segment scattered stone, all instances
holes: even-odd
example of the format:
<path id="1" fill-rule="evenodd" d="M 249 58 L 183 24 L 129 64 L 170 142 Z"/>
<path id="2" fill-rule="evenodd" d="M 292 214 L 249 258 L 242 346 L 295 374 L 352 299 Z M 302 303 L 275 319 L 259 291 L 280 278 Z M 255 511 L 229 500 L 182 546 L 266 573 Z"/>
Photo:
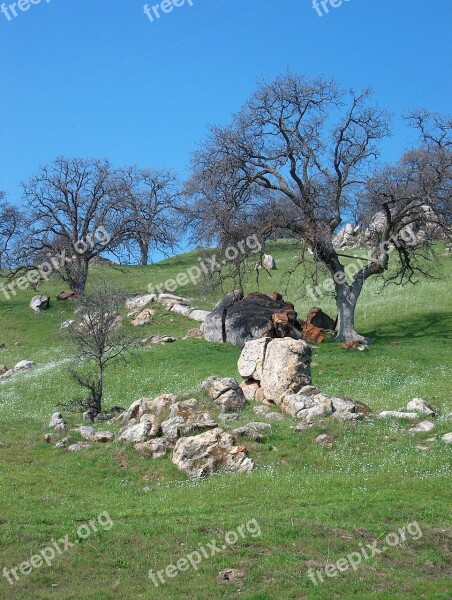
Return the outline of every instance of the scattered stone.
<path id="1" fill-rule="evenodd" d="M 246 448 L 235 446 L 235 440 L 233 436 L 225 432 L 221 428 L 217 428 L 193 437 L 182 437 L 177 442 L 173 454 L 172 461 L 177 467 L 185 472 L 192 478 L 202 478 L 219 471 L 234 472 L 248 472 L 254 470 L 254 463 L 247 455 Z"/>
<path id="2" fill-rule="evenodd" d="M 173 312 L 182 316 L 189 317 L 190 313 L 194 310 L 193 309 L 192 307 L 188 305 L 175 303 L 171 308 L 171 312 Z"/>
<path id="3" fill-rule="evenodd" d="M 254 441 L 261 441 L 264 437 L 263 433 L 269 430 L 271 431 L 271 425 L 267 423 L 257 422 L 251 422 L 244 426 L 235 429 L 231 432 L 235 435 L 247 437 L 251 438 Z"/>
<path id="4" fill-rule="evenodd" d="M 95 412 L 91 410 L 88 410 L 83 413 L 82 418 L 85 421 L 90 422 L 94 422 L 95 416 L 96 418 L 96 414 Z"/>
<path id="5" fill-rule="evenodd" d="M 268 406 L 262 405 L 263 406 L 259 406 L 253 407 L 253 412 L 258 415 L 264 415 L 268 414 L 271 410 L 272 409 Z"/>
<path id="6" fill-rule="evenodd" d="M 152 345 L 174 343 L 178 339 L 170 336 L 164 336 L 156 335 L 147 338 L 143 340 L 142 341 L 143 344 L 148 344 Z"/>
<path id="7" fill-rule="evenodd" d="M 274 412 L 270 412 L 265 415 L 265 418 L 269 420 L 280 421 L 285 420 L 285 416 L 280 413 Z"/>
<path id="8" fill-rule="evenodd" d="M 190 299 L 182 297 L 169 293 L 160 293 L 157 299 L 158 303 L 163 304 L 169 311 L 176 304 L 190 306 Z"/>
<path id="9" fill-rule="evenodd" d="M 142 326 L 147 325 L 151 323 L 154 315 L 155 315 L 155 310 L 147 308 L 140 312 L 135 319 L 132 320 L 131 323 L 134 326 Z"/>
<path id="10" fill-rule="evenodd" d="M 189 318 L 200 322 L 205 322 L 210 313 L 210 311 L 202 310 L 194 309 L 196 310 L 192 310 L 189 314 Z"/>
<path id="11" fill-rule="evenodd" d="M 96 433 L 93 427 L 87 426 L 80 426 L 77 430 L 80 435 L 87 441 L 92 441 L 94 438 Z"/>
<path id="12" fill-rule="evenodd" d="M 241 410 L 246 402 L 243 392 L 237 381 L 231 378 L 224 378 L 213 376 L 202 382 L 201 386 L 204 391 L 206 391 L 223 413 L 233 413 Z"/>
<path id="13" fill-rule="evenodd" d="M 55 444 L 55 448 L 57 449 L 61 449 L 66 448 L 66 447 L 69 442 L 69 437 L 66 437 L 60 440 Z"/>
<path id="14" fill-rule="evenodd" d="M 428 432 L 432 431 L 435 427 L 435 424 L 429 421 L 423 421 L 411 427 L 410 426 L 409 432 L 412 433 L 419 433 Z"/>
<path id="15" fill-rule="evenodd" d="M 329 434 L 325 433 L 316 437 L 315 442 L 316 443 L 330 449 L 333 447 L 332 438 Z"/>
<path id="16" fill-rule="evenodd" d="M 4 365 L 2 364 L 0 364 L 0 376 L 1 376 L 8 372 L 9 369 Z"/>
<path id="17" fill-rule="evenodd" d="M 391 411 L 381 411 L 378 416 L 381 418 L 389 418 L 387 417 L 402 419 L 415 420 L 419 418 L 419 417 L 418 413 L 413 412 Z"/>
<path id="18" fill-rule="evenodd" d="M 217 578 L 217 583 L 222 584 L 237 584 L 241 583 L 245 576 L 245 572 L 241 570 L 233 569 L 227 569 L 220 572 Z"/>
<path id="19" fill-rule="evenodd" d="M 264 254 L 261 263 L 263 268 L 267 270 L 275 270 L 277 269 L 276 264 L 276 262 L 274 258 L 271 254 Z"/>
<path id="20" fill-rule="evenodd" d="M 53 434 L 51 433 L 46 433 L 44 436 L 44 441 L 49 444 L 52 443 L 53 438 Z"/>
<path id="21" fill-rule="evenodd" d="M 75 299 L 73 298 L 77 295 L 74 291 L 70 290 L 66 290 L 59 293 L 56 297 L 58 301 L 65 301 Z"/>
<path id="22" fill-rule="evenodd" d="M 238 420 L 240 417 L 241 416 L 237 413 L 220 413 L 218 417 L 218 419 L 223 421 Z"/>
<path id="23" fill-rule="evenodd" d="M 112 432 L 106 431 L 98 431 L 100 432 L 96 432 L 94 436 L 94 440 L 95 442 L 104 443 L 112 442 L 114 439 L 114 435 Z"/>
<path id="24" fill-rule="evenodd" d="M 444 434 L 441 438 L 445 443 L 450 444 L 452 443 L 452 432 Z"/>
<path id="25" fill-rule="evenodd" d="M 306 321 L 306 325 L 312 325 L 320 330 L 335 331 L 337 322 L 330 317 L 319 308 L 318 307 L 314 307 L 309 310 Z"/>
<path id="26" fill-rule="evenodd" d="M 50 308 L 50 299 L 48 296 L 42 295 L 36 295 L 38 296 L 34 296 L 30 302 L 29 306 L 33 311 L 38 313 L 43 310 L 46 310 Z"/>
<path id="27" fill-rule="evenodd" d="M 307 421 L 300 421 L 296 426 L 294 430 L 297 433 L 302 433 L 304 432 L 312 426 L 312 423 L 310 423 Z"/>
<path id="28" fill-rule="evenodd" d="M 434 416 L 435 414 L 434 410 L 421 398 L 415 398 L 408 403 L 406 408 L 410 411 L 415 411 L 420 412 L 424 414 Z"/>
<path id="29" fill-rule="evenodd" d="M 83 450 L 90 447 L 90 444 L 83 442 L 78 442 L 78 443 L 70 445 L 67 450 L 70 452 L 75 452 Z"/>
<path id="30" fill-rule="evenodd" d="M 244 396 L 247 401 L 254 401 L 256 398 L 256 392 L 260 387 L 259 383 L 251 379 L 247 379 L 239 385 L 242 389 Z"/>
<path id="31" fill-rule="evenodd" d="M 184 338 L 185 339 L 204 339 L 203 331 L 199 328 L 194 328 L 189 330 Z"/>
<path id="32" fill-rule="evenodd" d="M 160 430 L 160 427 L 156 420 L 152 418 L 152 415 L 144 415 L 143 420 L 136 424 L 132 424 L 122 431 L 118 439 L 122 441 L 128 442 L 134 444 L 147 441 L 149 439 L 157 436 Z"/>
<path id="33" fill-rule="evenodd" d="M 152 302 L 157 301 L 157 296 L 154 294 L 140 294 L 136 296 L 127 300 L 125 304 L 127 308 L 131 310 L 143 308 Z"/>
<path id="34" fill-rule="evenodd" d="M 67 428 L 67 424 L 64 419 L 61 413 L 57 412 L 56 412 L 52 414 L 49 424 L 49 427 L 55 429 L 53 430 L 57 432 L 60 431 L 65 431 Z"/>
<path id="35" fill-rule="evenodd" d="M 369 349 L 368 345 L 355 341 L 351 341 L 353 342 L 348 342 L 341 344 L 341 348 L 348 350 L 352 349 L 353 350 L 365 351 Z"/>
<path id="36" fill-rule="evenodd" d="M 168 451 L 171 447 L 167 440 L 160 438 L 155 439 L 140 443 L 135 446 L 140 455 L 146 458 L 158 458 L 164 456 Z"/>

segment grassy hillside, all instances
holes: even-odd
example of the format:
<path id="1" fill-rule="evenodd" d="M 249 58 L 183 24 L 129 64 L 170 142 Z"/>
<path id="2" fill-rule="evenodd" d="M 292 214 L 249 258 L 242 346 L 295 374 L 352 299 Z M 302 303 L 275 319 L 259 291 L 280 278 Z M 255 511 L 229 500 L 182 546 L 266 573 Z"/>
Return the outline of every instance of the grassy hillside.
<path id="1" fill-rule="evenodd" d="M 221 475 L 194 484 L 173 466 L 169 456 L 154 460 L 140 459 L 132 448 L 115 443 L 72 454 L 52 447 L 42 440 L 54 407 L 79 394 L 66 371 L 72 353 L 59 330 L 60 322 L 71 315 L 71 305 L 54 302 L 50 311 L 36 315 L 27 307 L 33 291 L 20 292 L 10 300 L 0 297 L 0 354 L 0 362 L 11 366 L 23 359 L 36 361 L 38 367 L 0 385 L 0 598 L 96 600 L 150 598 L 277 600 L 349 598 L 450 599 L 445 575 L 451 558 L 446 551 L 451 538 L 448 485 L 450 474 L 450 449 L 440 439 L 440 435 L 452 430 L 450 368 L 452 361 L 452 258 L 444 253 L 441 260 L 442 279 L 422 281 L 414 287 L 382 289 L 378 281 L 368 283 L 358 306 L 357 329 L 377 341 L 368 352 L 347 352 L 334 344 L 324 344 L 315 349 L 314 381 L 325 393 L 350 396 L 378 410 L 397 408 L 419 395 L 442 411 L 433 434 L 408 434 L 406 423 L 374 420 L 357 424 L 340 424 L 326 420 L 301 435 L 294 433 L 295 420 L 272 423 L 272 434 L 260 443 L 245 443 L 259 468 L 251 475 Z M 199 398 L 214 415 L 218 414 L 200 392 L 200 381 L 212 374 L 238 377 L 236 364 L 240 348 L 181 338 L 174 344 L 141 350 L 125 363 L 117 363 L 107 375 L 105 404 L 127 406 L 136 399 L 171 392 Z M 307 576 L 308 567 L 320 568 L 416 520 L 423 536 L 362 562 L 356 572 L 351 569 L 316 586 Z M 271 277 L 261 273 L 260 291 L 281 290 L 302 316 L 315 304 L 334 314 L 333 298 L 311 299 L 301 284 L 302 273 L 295 273 L 289 282 L 283 273 L 294 264 L 295 251 L 289 242 L 278 242 L 271 249 L 279 268 Z M 51 565 L 37 568 L 12 586 L 1 574 L 2 568 L 12 569 L 61 537 L 73 537 L 77 527 L 107 510 L 114 524 L 110 530 L 101 530 L 56 558 Z M 156 571 L 246 523 L 256 518 L 263 535 L 247 537 L 156 588 L 148 576 L 148 569 Z M 102 271 L 109 280 L 133 293 L 161 284 L 194 265 L 200 255 L 193 252 L 151 266 Z M 154 323 L 139 332 L 141 336 L 162 333 L 182 338 L 197 323 L 159 308 Z M 200 296 L 200 286 L 187 285 L 176 292 L 196 299 L 195 306 L 211 308 L 221 293 Z M 215 580 L 220 570 L 228 568 L 244 569 L 246 576 L 240 584 L 219 585 Z M 224 423 L 225 430 L 258 419 L 249 405 L 238 422 Z M 333 450 L 314 444 L 316 436 L 326 431 L 334 437 Z M 53 296 L 64 287 L 52 280 L 39 291 Z M 72 414 L 70 424 L 80 423 L 80 417 Z M 247 292 L 257 289 L 252 277 Z M 92 280 L 101 275 L 95 267 Z"/>

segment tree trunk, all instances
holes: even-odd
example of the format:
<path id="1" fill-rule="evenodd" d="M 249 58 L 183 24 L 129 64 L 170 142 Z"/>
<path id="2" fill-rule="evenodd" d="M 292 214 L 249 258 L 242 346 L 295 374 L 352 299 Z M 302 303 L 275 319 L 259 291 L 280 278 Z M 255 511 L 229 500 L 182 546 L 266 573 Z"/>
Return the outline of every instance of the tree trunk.
<path id="1" fill-rule="evenodd" d="M 371 343 L 370 339 L 363 336 L 356 332 L 355 327 L 355 308 L 362 289 L 362 284 L 355 281 L 352 285 L 344 284 L 335 284 L 336 292 L 336 301 L 338 312 L 337 334 L 334 341 Z"/>
<path id="2" fill-rule="evenodd" d="M 146 266 L 148 265 L 149 253 L 149 244 L 144 242 L 140 242 L 140 266 Z"/>
<path id="3" fill-rule="evenodd" d="M 93 410 L 98 414 L 102 412 L 102 407 L 103 385 L 103 370 L 102 366 L 98 366 L 98 372 L 97 383 L 95 387 L 95 391 L 93 399 Z"/>

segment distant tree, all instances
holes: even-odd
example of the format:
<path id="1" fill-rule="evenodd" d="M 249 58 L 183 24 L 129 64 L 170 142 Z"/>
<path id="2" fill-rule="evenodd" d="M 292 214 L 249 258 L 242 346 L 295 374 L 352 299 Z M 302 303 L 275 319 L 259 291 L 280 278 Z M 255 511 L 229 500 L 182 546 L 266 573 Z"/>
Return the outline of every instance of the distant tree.
<path id="1" fill-rule="evenodd" d="M 24 197 L 27 204 L 28 225 L 26 242 L 23 246 L 20 258 L 23 265 L 34 265 L 47 256 L 60 256 L 59 264 L 55 271 L 72 290 L 81 294 L 85 289 L 90 262 L 104 252 L 115 246 L 124 234 L 124 198 L 118 173 L 106 160 L 57 157 L 51 164 L 41 168 L 37 174 L 24 184 Z"/>
<path id="2" fill-rule="evenodd" d="M 384 273 L 388 266 L 388 245 L 409 220 L 388 215 L 403 203 L 402 198 L 392 206 L 382 204 L 376 185 L 381 176 L 373 179 L 379 154 L 378 142 L 389 134 L 388 114 L 372 104 L 370 92 L 342 91 L 335 82 L 322 78 L 312 79 L 289 73 L 268 84 L 262 84 L 227 127 L 212 127 L 202 147 L 194 156 L 191 176 L 186 186 L 186 192 L 191 201 L 188 220 L 198 238 L 213 239 L 223 246 L 254 233 L 263 243 L 279 235 L 289 235 L 302 243 L 301 264 L 308 249 L 316 264 L 326 271 L 332 279 L 339 317 L 336 340 L 369 341 L 355 331 L 355 308 L 365 281 L 371 276 Z M 422 167 L 420 157 L 428 157 L 431 163 L 423 172 L 438 169 L 438 177 L 420 178 L 413 190 L 411 219 L 434 220 L 440 225 L 446 224 L 450 191 L 445 183 L 450 179 L 450 121 L 418 111 L 411 122 L 423 132 L 420 146 L 415 171 Z M 382 210 L 387 221 L 380 234 L 370 238 L 372 258 L 352 277 L 347 279 L 343 254 L 334 247 L 332 237 L 349 214 L 365 212 L 369 223 Z M 401 239 L 396 255 L 404 265 L 415 247 Z M 434 205 L 434 216 L 419 208 L 426 203 Z"/>
<path id="3" fill-rule="evenodd" d="M 69 338 L 76 350 L 77 362 L 81 363 L 81 368 L 77 369 L 71 367 L 70 371 L 73 378 L 79 385 L 89 391 L 89 396 L 82 404 L 83 408 L 97 414 L 102 411 L 102 402 L 104 390 L 104 375 L 108 366 L 131 349 L 135 342 L 118 323 L 119 310 L 123 307 L 126 294 L 105 282 L 101 282 L 88 293 L 83 295 L 77 302 L 80 319 L 68 331 Z M 92 372 L 86 373 L 85 366 Z"/>
<path id="4" fill-rule="evenodd" d="M 151 252 L 156 250 L 165 253 L 174 249 L 181 235 L 179 213 L 181 198 L 177 177 L 171 171 L 163 169 L 158 170 L 148 169 L 140 169 L 134 166 L 123 169 L 123 191 L 125 202 L 125 217 L 127 221 L 127 229 L 123 246 L 130 256 L 138 250 L 139 256 L 139 265 L 146 266 L 149 262 Z"/>
<path id="5" fill-rule="evenodd" d="M 5 193 L 0 191 L 0 269 L 9 268 L 14 264 L 17 247 L 16 243 L 21 232 L 23 224 L 23 216 L 18 208 L 7 202 Z"/>

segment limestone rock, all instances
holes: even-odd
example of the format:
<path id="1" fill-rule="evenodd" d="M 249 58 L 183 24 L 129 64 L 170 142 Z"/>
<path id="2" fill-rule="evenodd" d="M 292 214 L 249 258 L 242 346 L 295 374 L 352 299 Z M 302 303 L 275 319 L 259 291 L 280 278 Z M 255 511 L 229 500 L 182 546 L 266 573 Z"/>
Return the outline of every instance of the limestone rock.
<path id="1" fill-rule="evenodd" d="M 435 412 L 422 398 L 415 398 L 409 402 L 406 407 L 408 411 L 416 411 L 428 415 L 434 416 Z"/>
<path id="2" fill-rule="evenodd" d="M 254 470 L 254 463 L 248 456 L 245 448 L 235 446 L 235 440 L 233 436 L 225 432 L 220 427 L 196 436 L 180 438 L 176 444 L 173 454 L 172 461 L 179 468 L 184 471 L 192 478 L 204 477 L 220 471 L 233 472 L 248 472 Z"/>
<path id="3" fill-rule="evenodd" d="M 305 341 L 288 338 L 270 340 L 266 349 L 262 378 L 260 382 L 266 398 L 279 404 L 287 393 L 297 393 L 303 386 L 311 384 L 311 372 L 310 368 L 312 349 Z"/>
<path id="4" fill-rule="evenodd" d="M 50 299 L 48 296 L 42 295 L 35 295 L 30 302 L 29 306 L 33 311 L 38 313 L 43 310 L 46 310 L 50 308 Z"/>

